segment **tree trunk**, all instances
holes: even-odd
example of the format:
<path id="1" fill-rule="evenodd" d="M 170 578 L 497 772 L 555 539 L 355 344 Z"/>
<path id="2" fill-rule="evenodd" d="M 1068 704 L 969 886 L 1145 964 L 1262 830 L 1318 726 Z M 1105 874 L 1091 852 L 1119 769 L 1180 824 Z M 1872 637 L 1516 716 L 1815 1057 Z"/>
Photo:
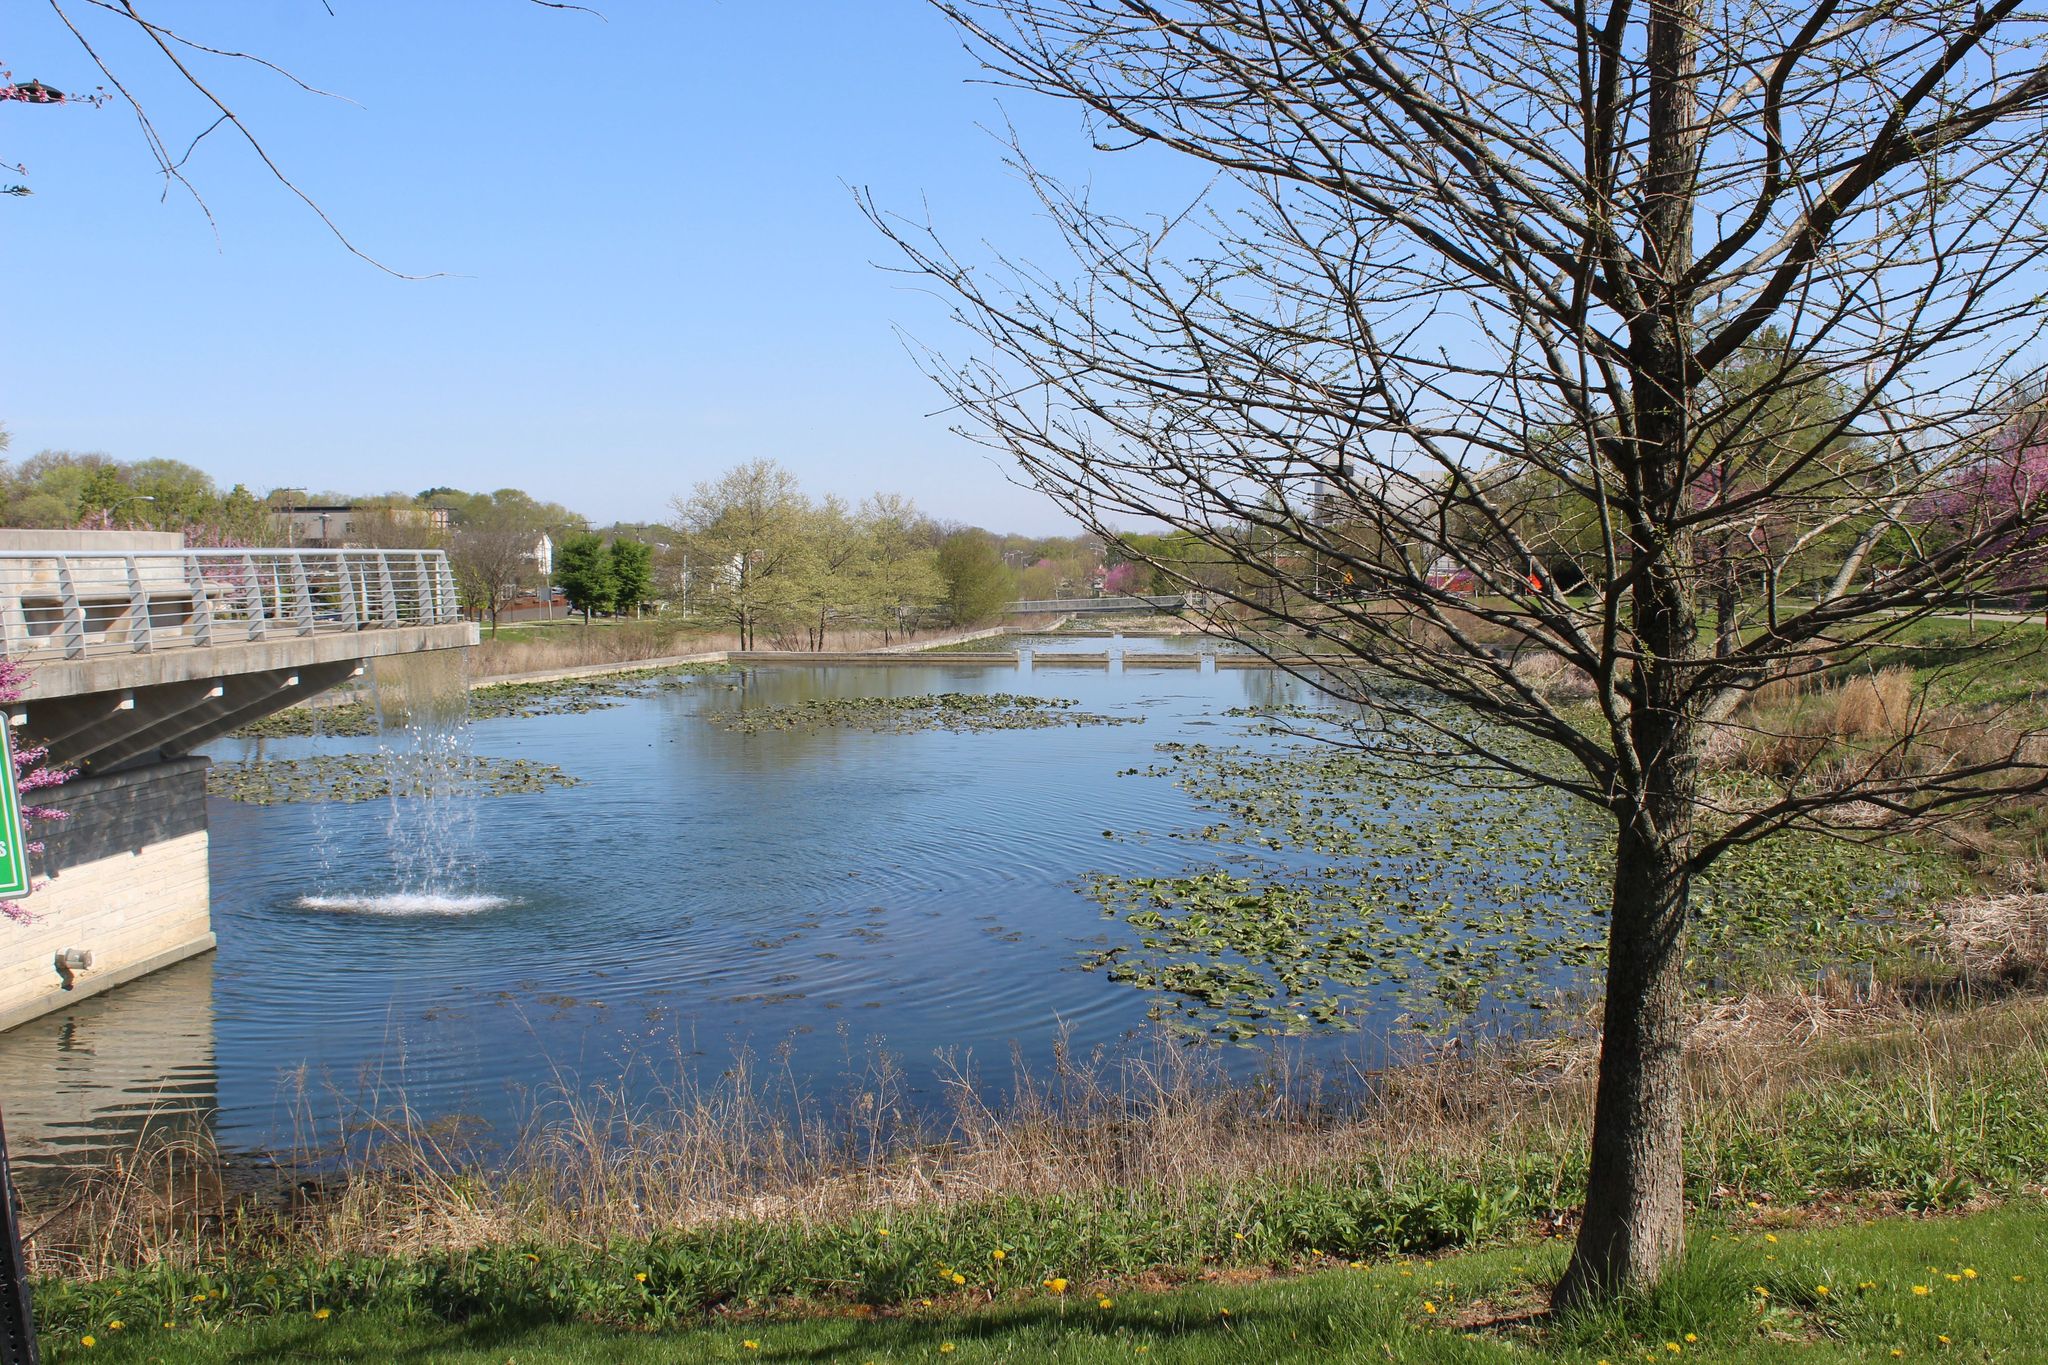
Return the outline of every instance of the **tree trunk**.
<path id="1" fill-rule="evenodd" d="M 1628 707 L 1616 748 L 1624 757 L 1615 804 L 1618 821 L 1601 1056 L 1583 1221 L 1571 1263 L 1552 1296 L 1558 1310 L 1596 1303 L 1655 1284 L 1684 1251 L 1684 1200 L 1682 1149 L 1683 948 L 1699 755 L 1698 698 L 1692 694 L 1701 650 L 1688 577 L 1697 561 L 1677 529 L 1685 514 L 1699 383 L 1691 346 L 1693 304 L 1683 280 L 1690 265 L 1696 184 L 1698 0 L 1650 0 L 1645 37 L 1649 81 L 1643 217 L 1650 267 L 1640 282 L 1644 308 L 1629 324 L 1634 431 L 1615 453 L 1634 474 L 1635 499 L 1628 515 L 1632 558 L 1631 624 L 1639 647 L 1625 689 Z"/>
<path id="2" fill-rule="evenodd" d="M 1716 657 L 1729 658 L 1734 655 L 1738 642 L 1739 588 L 1734 560 L 1728 546 L 1724 543 L 1715 592 L 1716 630 Z"/>
<path id="3" fill-rule="evenodd" d="M 1654 1284 L 1684 1251 L 1684 1205 L 1681 1114 L 1684 1017 L 1681 973 L 1689 882 L 1683 844 L 1674 849 L 1670 834 L 1632 821 L 1621 832 L 1617 848 L 1602 1045 L 1584 1215 L 1572 1261 L 1556 1291 L 1553 1305 L 1563 1310 Z"/>

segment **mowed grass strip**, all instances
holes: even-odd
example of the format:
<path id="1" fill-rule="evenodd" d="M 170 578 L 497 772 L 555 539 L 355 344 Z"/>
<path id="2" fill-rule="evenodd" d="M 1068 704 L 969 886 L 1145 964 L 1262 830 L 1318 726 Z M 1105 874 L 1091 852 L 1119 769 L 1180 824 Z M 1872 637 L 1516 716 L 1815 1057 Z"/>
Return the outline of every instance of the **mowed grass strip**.
<path id="1" fill-rule="evenodd" d="M 425 1318 L 395 1306 L 214 1326 L 199 1316 L 172 1324 L 125 1322 L 46 1342 L 48 1360 L 133 1362 L 384 1361 L 547 1365 L 552 1362 L 875 1361 L 1213 1362 L 1379 1360 L 1418 1362 L 1717 1360 L 1721 1361 L 2048 1360 L 2048 1209 L 2030 1200 L 1963 1217 L 1892 1218 L 1832 1227 L 1697 1231 L 1683 1270 L 1654 1295 L 1599 1313 L 1553 1323 L 1540 1310 L 1568 1250 L 1562 1242 L 1511 1246 L 1431 1260 L 1390 1260 L 1250 1283 L 1202 1282 L 1164 1293 L 1125 1292 L 1116 1286 L 1072 1284 L 978 1307 L 953 1299 L 887 1316 L 834 1315 L 787 1320 L 741 1314 L 683 1330 L 640 1333 L 487 1314 L 459 1324 Z"/>

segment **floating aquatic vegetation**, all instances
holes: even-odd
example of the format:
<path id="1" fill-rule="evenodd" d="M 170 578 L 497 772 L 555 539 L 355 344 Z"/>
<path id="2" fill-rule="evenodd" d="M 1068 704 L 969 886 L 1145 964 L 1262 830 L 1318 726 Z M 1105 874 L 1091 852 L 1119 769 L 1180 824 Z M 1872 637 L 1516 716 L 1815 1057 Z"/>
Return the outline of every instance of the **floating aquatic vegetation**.
<path id="1" fill-rule="evenodd" d="M 374 708 L 368 701 L 349 701 L 323 705 L 317 703 L 292 707 L 250 722 L 234 732 L 236 738 L 273 738 L 304 737 L 318 734 L 336 737 L 367 737 L 379 733 Z"/>
<path id="2" fill-rule="evenodd" d="M 469 691 L 469 720 L 479 720 L 581 713 L 615 707 L 630 699 L 678 690 L 697 676 L 731 672 L 725 664 L 685 664 L 582 678 L 493 684 Z M 279 738 L 312 736 L 367 737 L 378 733 L 374 709 L 368 701 L 351 701 L 325 705 L 297 706 L 262 718 L 238 729 L 234 735 L 243 738 Z"/>
<path id="3" fill-rule="evenodd" d="M 393 797 L 424 797 L 441 791 L 429 792 L 420 781 L 401 772 L 396 778 L 381 754 L 341 754 L 286 760 L 216 763 L 208 771 L 208 794 L 250 804 L 278 804 L 298 802 L 358 802 Z M 454 774 L 457 796 L 497 796 L 540 793 L 553 788 L 579 785 L 579 780 L 554 765 L 519 759 L 467 756 Z"/>
<path id="4" fill-rule="evenodd" d="M 785 706 L 706 713 L 713 723 L 736 733 L 847 728 L 893 733 L 933 730 L 964 732 L 1143 723 L 1143 716 L 1114 716 L 1075 711 L 1078 701 L 1009 694 L 948 693 L 911 696 L 813 699 Z"/>
<path id="5" fill-rule="evenodd" d="M 581 678 L 494 684 L 474 689 L 470 694 L 470 715 L 472 720 L 575 714 L 616 707 L 631 699 L 682 690 L 695 677 L 733 672 L 725 663 L 679 665 Z"/>
<path id="6" fill-rule="evenodd" d="M 1096 874 L 1082 887 L 1128 935 L 1084 956 L 1084 965 L 1154 994 L 1153 1017 L 1185 1030 L 1238 1041 L 1269 1034 L 1352 1028 L 1366 1015 L 1397 1008 L 1418 1026 L 1444 1026 L 1517 1004 L 1538 1010 L 1583 981 L 1603 952 L 1613 836 L 1607 821 L 1561 794 L 1533 784 L 1457 781 L 1416 767 L 1424 737 L 1412 729 L 1378 749 L 1362 731 L 1356 743 L 1247 746 L 1160 745 L 1167 761 L 1144 772 L 1174 780 L 1213 820 L 1177 838 L 1243 849 L 1248 866 L 1224 871 L 1211 862 L 1170 875 Z M 1783 836 L 1727 855 L 1697 886 L 1687 968 L 1699 985 L 1726 984 L 1802 965 L 1871 959 L 1899 935 L 1920 932 L 1945 869 L 1930 859 L 1890 856 L 1810 836 Z M 1280 720 L 1293 724 L 1326 718 L 1294 709 Z"/>

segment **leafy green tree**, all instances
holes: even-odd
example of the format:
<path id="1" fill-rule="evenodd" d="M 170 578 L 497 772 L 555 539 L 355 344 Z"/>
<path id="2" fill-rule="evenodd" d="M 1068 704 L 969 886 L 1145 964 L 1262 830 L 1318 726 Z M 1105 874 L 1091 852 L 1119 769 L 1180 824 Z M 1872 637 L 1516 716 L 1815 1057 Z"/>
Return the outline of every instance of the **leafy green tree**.
<path id="1" fill-rule="evenodd" d="M 936 570 L 944 585 L 944 603 L 950 619 L 955 626 L 977 625 L 997 618 L 1014 599 L 1014 581 L 993 538 L 983 530 L 971 529 L 951 533 L 940 543 L 936 555 Z"/>
<path id="2" fill-rule="evenodd" d="M 908 634 L 920 615 L 944 597 L 947 585 L 939 570 L 936 546 L 940 532 L 909 498 L 891 494 L 874 494 L 862 504 L 859 518 L 867 542 L 867 595 L 887 643 L 896 634 Z"/>
<path id="3" fill-rule="evenodd" d="M 643 541 L 627 538 L 613 540 L 610 549 L 610 567 L 615 586 L 615 600 L 621 612 L 629 608 L 637 614 L 642 606 L 653 598 L 653 548 Z"/>
<path id="4" fill-rule="evenodd" d="M 74 511 L 78 521 L 103 520 L 111 524 L 125 508 L 133 507 L 137 495 L 121 477 L 117 468 L 110 463 L 91 467 L 80 487 Z"/>
<path id="5" fill-rule="evenodd" d="M 564 592 L 570 606 L 584 614 L 587 625 L 594 612 L 611 610 L 617 598 L 618 583 L 614 573 L 612 557 L 600 537 L 590 532 L 567 537 L 558 547 L 555 560 L 555 582 Z"/>
<path id="6" fill-rule="evenodd" d="M 675 500 L 676 529 L 684 541 L 686 557 L 686 609 L 696 618 L 734 630 L 742 649 L 755 648 L 759 632 L 792 630 L 809 620 L 816 603 L 814 576 L 819 545 L 813 531 L 813 509 L 790 472 L 772 460 L 756 460 L 737 465 L 716 480 L 699 484 L 688 497 Z"/>

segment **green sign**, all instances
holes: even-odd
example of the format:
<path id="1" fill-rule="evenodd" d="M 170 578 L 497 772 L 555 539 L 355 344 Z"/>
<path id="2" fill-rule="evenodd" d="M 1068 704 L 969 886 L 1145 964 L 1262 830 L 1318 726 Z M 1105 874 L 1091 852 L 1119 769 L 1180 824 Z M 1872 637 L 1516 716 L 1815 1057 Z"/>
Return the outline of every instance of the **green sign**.
<path id="1" fill-rule="evenodd" d="M 0 899 L 27 895 L 31 888 L 12 750 L 11 727 L 4 712 L 0 712 Z"/>

